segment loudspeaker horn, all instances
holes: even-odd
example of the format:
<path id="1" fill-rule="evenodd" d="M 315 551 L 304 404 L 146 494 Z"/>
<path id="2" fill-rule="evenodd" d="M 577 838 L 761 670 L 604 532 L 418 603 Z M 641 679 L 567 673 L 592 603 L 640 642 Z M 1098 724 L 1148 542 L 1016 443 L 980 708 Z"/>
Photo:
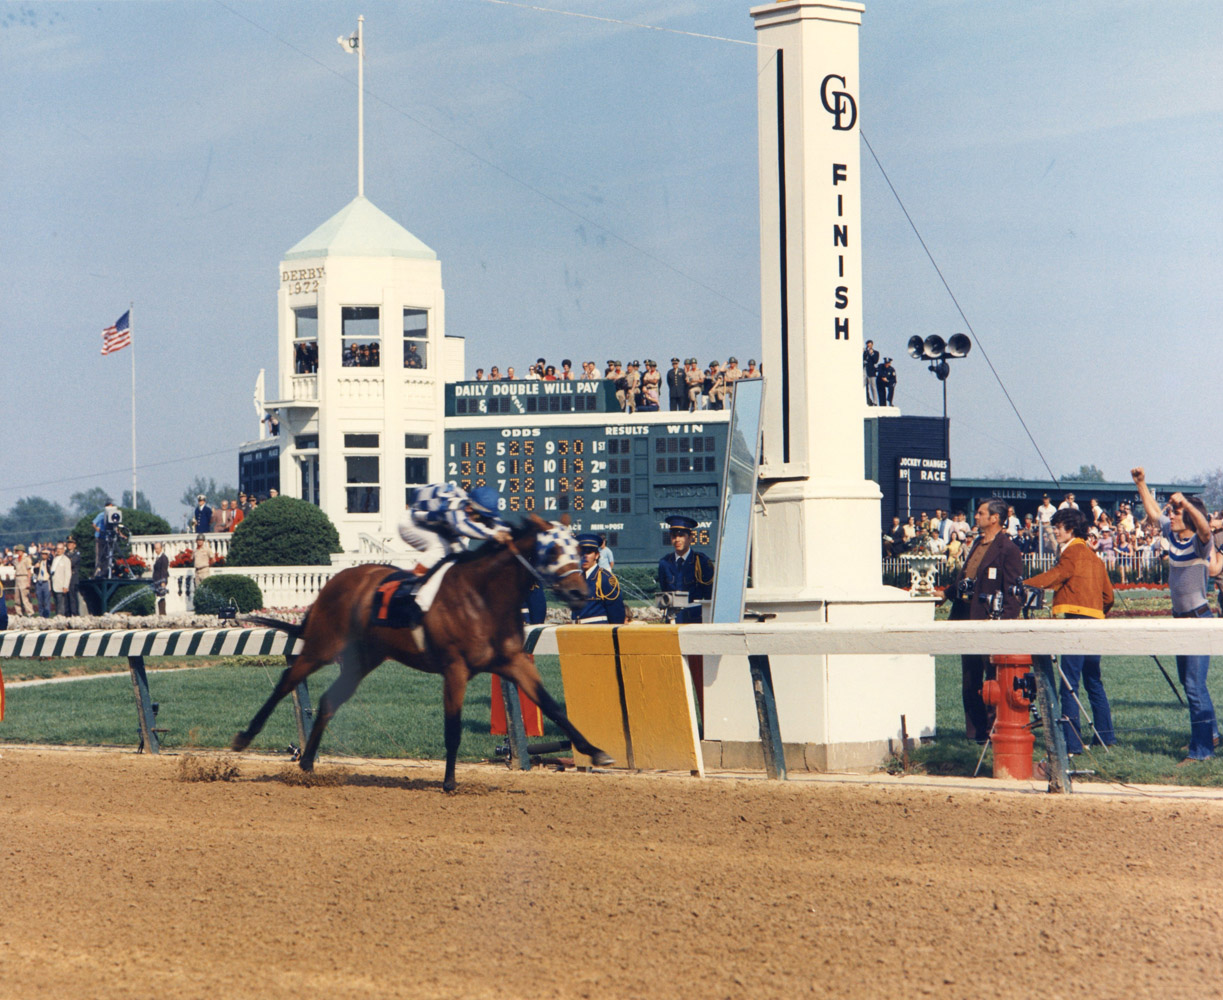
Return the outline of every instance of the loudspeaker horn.
<path id="1" fill-rule="evenodd" d="M 954 358 L 962 358 L 968 355 L 972 347 L 972 342 L 968 335 L 961 333 L 957 333 L 952 335 L 947 344 L 946 351 L 947 355 Z"/>
<path id="2" fill-rule="evenodd" d="M 946 345 L 942 337 L 935 335 L 930 335 L 923 341 L 924 357 L 931 359 L 936 359 L 942 357 L 945 351 Z"/>
<path id="3" fill-rule="evenodd" d="M 921 360 L 924 356 L 924 342 L 922 337 L 918 335 L 914 335 L 909 340 L 907 346 L 907 352 L 911 358 Z"/>

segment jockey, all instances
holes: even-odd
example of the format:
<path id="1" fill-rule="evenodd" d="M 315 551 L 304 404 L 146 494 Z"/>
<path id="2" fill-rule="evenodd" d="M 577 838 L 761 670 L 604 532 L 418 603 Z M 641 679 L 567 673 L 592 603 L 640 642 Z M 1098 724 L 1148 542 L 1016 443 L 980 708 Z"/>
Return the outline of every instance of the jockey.
<path id="1" fill-rule="evenodd" d="M 623 624 L 626 619 L 626 611 L 619 583 L 615 576 L 598 565 L 599 553 L 603 541 L 600 535 L 590 533 L 577 535 L 582 561 L 582 568 L 588 584 L 590 597 L 585 607 L 574 612 L 574 622 L 590 624 L 601 623 Z"/>
<path id="2" fill-rule="evenodd" d="M 464 550 L 463 538 L 471 538 L 483 541 L 491 539 L 506 543 L 512 538 L 508 527 L 498 514 L 500 498 L 495 488 L 485 486 L 475 487 L 469 493 L 451 482 L 422 486 L 402 516 L 397 527 L 401 538 L 420 554 L 418 572 L 430 567 L 445 557 Z"/>

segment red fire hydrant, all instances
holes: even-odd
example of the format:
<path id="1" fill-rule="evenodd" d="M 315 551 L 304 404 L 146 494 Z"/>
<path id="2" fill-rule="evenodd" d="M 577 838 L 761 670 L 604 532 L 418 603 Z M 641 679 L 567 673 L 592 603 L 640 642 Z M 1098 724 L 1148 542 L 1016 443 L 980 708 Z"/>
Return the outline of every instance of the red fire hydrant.
<path id="1" fill-rule="evenodd" d="M 996 715 L 992 738 L 994 754 L 994 776 L 1000 778 L 1029 779 L 1033 777 L 1033 760 L 1034 737 L 1030 724 L 1030 708 L 1034 692 L 1031 657 L 1026 655 L 994 655 L 990 657 L 993 677 L 985 680 L 982 686 L 982 696 L 985 703 L 995 707 Z"/>

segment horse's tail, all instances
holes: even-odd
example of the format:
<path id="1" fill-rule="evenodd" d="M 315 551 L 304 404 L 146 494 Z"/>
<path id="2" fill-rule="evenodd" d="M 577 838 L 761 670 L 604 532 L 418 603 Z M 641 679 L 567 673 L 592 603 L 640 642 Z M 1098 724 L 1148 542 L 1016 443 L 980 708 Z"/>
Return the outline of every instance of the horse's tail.
<path id="1" fill-rule="evenodd" d="M 304 618 L 301 624 L 295 624 L 277 619 L 255 615 L 245 615 L 242 620 L 252 623 L 285 632 L 293 638 L 299 638 L 304 631 L 306 622 Z"/>

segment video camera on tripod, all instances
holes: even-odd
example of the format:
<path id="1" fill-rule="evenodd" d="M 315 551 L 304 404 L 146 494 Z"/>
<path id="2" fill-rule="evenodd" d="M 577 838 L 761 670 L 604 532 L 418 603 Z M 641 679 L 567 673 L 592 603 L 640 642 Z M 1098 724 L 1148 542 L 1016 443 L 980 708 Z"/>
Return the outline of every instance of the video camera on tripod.
<path id="1" fill-rule="evenodd" d="M 975 579 L 965 578 L 958 581 L 956 595 L 960 599 L 971 600 L 975 595 L 987 606 L 990 618 L 996 620 L 1001 619 L 1005 601 L 1007 596 L 1014 596 L 1019 599 L 1024 618 L 1029 618 L 1030 612 L 1042 609 L 1044 605 L 1044 589 L 1025 586 L 1022 581 L 1017 581 L 1008 587 L 1004 587 L 990 594 L 975 594 Z"/>
<path id="2" fill-rule="evenodd" d="M 655 606 L 664 611 L 664 622 L 673 622 L 677 613 L 684 610 L 695 606 L 699 606 L 700 602 L 691 600 L 689 591 L 661 591 L 655 595 Z"/>

